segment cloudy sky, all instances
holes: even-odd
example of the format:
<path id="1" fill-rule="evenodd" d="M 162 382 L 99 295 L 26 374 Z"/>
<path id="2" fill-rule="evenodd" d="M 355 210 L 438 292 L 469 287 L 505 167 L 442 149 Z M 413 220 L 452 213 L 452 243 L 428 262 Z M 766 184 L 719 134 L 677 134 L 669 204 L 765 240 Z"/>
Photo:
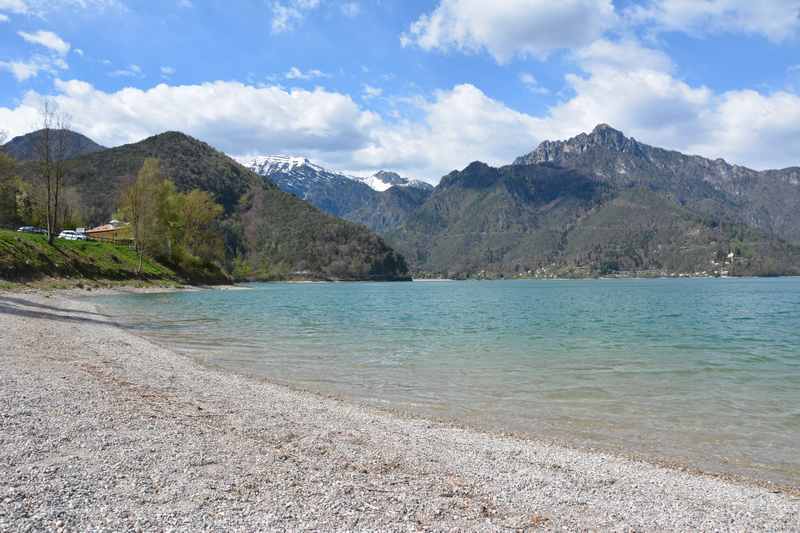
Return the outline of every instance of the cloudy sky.
<path id="1" fill-rule="evenodd" d="M 0 0 L 0 129 L 13 136 L 36 129 L 42 99 L 50 96 L 71 119 L 73 128 L 108 146 L 130 143 L 166 130 L 182 130 L 234 155 L 274 154 L 303 155 L 330 167 L 363 174 L 383 168 L 435 182 L 444 174 L 477 159 L 499 165 L 533 149 L 541 140 L 567 138 L 605 122 L 647 143 L 726 160 L 760 169 L 800 165 L 800 0 L 279 0 Z"/>

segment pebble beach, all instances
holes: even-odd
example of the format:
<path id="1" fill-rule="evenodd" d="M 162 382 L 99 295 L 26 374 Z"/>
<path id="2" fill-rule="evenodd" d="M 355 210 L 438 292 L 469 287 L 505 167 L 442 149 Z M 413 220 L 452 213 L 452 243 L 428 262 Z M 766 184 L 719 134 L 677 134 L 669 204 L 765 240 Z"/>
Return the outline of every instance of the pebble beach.
<path id="1" fill-rule="evenodd" d="M 800 496 L 797 491 L 722 478 L 656 464 L 529 439 L 482 432 L 418 418 L 410 418 L 210 368 L 119 328 L 89 300 L 70 293 L 8 293 L 0 293 L 0 531 L 90 531 L 214 530 L 237 531 L 511 531 L 555 530 L 722 531 L 800 531 Z"/>

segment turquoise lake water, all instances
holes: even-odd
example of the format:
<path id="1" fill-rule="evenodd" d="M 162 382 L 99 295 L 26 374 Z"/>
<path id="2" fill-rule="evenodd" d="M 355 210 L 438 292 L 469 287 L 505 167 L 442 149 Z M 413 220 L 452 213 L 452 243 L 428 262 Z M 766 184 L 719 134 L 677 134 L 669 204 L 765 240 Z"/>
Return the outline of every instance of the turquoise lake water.
<path id="1" fill-rule="evenodd" d="M 423 415 L 455 419 L 481 428 L 512 431 L 592 447 L 667 459 L 714 472 L 728 472 L 800 486 L 800 279 L 693 279 L 300 284 L 252 284 L 247 290 L 191 292 L 97 297 L 97 301 L 121 323 L 162 344 L 210 364 L 318 391 Z"/>

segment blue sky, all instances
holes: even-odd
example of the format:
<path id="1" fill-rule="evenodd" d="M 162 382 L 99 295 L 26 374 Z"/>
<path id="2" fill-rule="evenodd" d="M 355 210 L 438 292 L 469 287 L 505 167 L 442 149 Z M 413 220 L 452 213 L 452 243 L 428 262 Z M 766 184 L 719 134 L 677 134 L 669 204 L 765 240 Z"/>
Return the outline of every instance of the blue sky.
<path id="1" fill-rule="evenodd" d="M 544 139 L 566 138 L 606 122 L 645 142 L 760 168 L 800 165 L 800 0 L 560 0 L 427 0 L 351 0 L 0 0 L 0 128 L 12 136 L 35 129 L 42 100 L 49 97 L 70 117 L 73 128 L 108 146 L 131 142 L 165 130 L 183 130 L 235 156 L 276 153 L 307 156 L 327 166 L 364 174 L 384 167 L 434 182 L 445 173 L 477 159 L 500 165 L 529 150 Z"/>

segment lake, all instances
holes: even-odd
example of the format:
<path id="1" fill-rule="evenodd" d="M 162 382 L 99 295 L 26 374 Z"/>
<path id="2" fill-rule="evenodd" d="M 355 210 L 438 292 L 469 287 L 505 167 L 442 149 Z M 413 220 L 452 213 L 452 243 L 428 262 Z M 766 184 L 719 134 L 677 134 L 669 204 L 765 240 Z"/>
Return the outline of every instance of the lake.
<path id="1" fill-rule="evenodd" d="M 97 303 L 126 327 L 204 363 L 316 391 L 427 416 L 452 419 L 490 430 L 512 431 L 547 439 L 565 440 L 576 445 L 666 459 L 713 472 L 728 472 L 800 487 L 800 278 L 768 279 L 689 279 L 297 284 L 249 284 L 246 290 L 187 292 L 96 297 Z"/>

